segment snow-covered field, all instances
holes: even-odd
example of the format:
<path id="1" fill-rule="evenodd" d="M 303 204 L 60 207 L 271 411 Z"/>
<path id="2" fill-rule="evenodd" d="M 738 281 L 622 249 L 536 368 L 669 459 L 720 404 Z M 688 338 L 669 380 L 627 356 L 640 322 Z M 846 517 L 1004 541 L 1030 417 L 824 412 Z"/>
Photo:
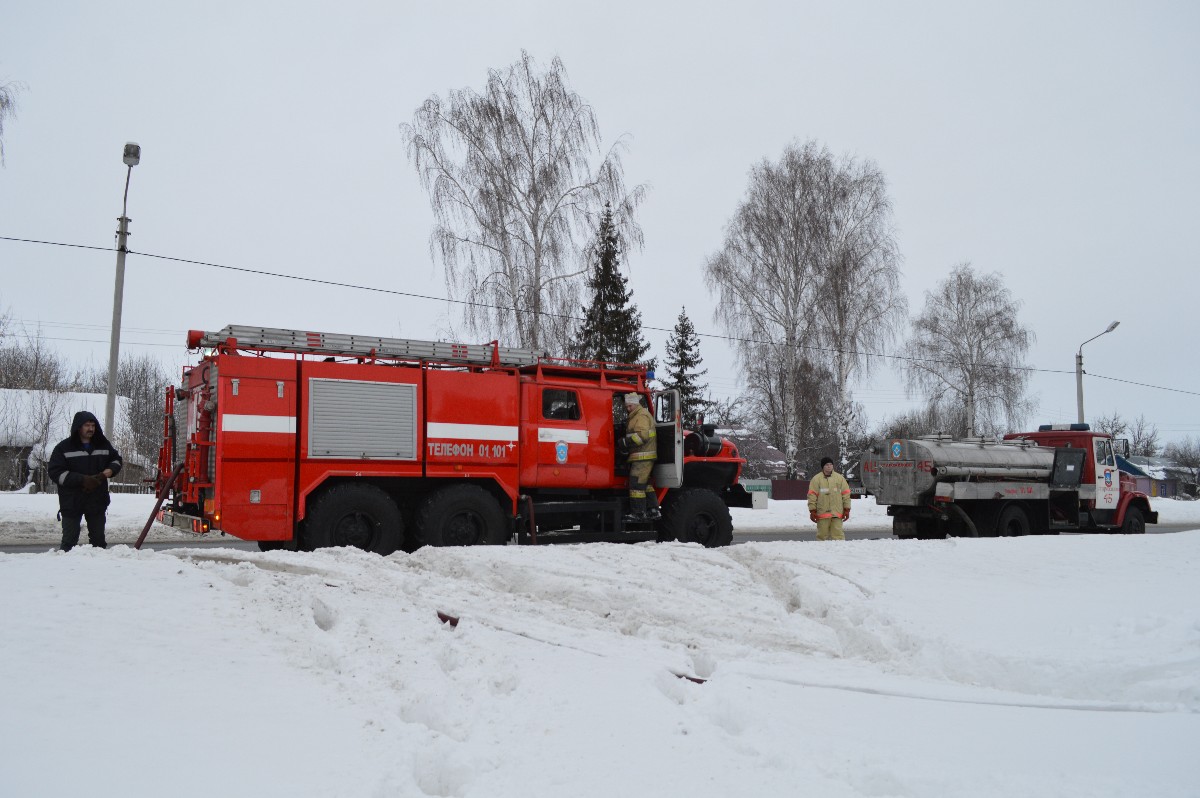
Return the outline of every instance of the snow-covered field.
<path id="1" fill-rule="evenodd" d="M 209 547 L 137 552 L 127 546 L 0 556 L 0 796 L 520 796 L 1194 796 L 1200 793 L 1200 528 L 1196 532 L 1129 537 L 1110 535 L 967 540 L 749 543 L 717 550 L 679 544 L 433 549 L 383 558 L 350 550 L 270 554 Z M 11 542 L 9 529 L 45 512 L 45 498 L 0 493 L 0 541 Z M 769 510 L 737 512 L 739 531 L 798 522 L 799 503 L 775 502 Z M 115 497 L 109 525 L 139 531 L 151 504 L 146 497 Z M 1187 521 L 1197 503 L 1157 501 L 1165 520 Z M 868 502 L 856 502 L 852 522 L 887 524 Z"/>

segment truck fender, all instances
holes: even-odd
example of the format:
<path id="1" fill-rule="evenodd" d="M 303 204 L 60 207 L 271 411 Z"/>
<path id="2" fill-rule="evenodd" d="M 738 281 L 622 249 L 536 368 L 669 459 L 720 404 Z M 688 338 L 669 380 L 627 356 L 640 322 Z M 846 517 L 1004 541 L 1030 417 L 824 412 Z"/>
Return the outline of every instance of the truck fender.
<path id="1" fill-rule="evenodd" d="M 1146 524 L 1158 524 L 1158 513 L 1151 510 L 1147 495 L 1141 492 L 1134 491 L 1123 494 L 1119 505 L 1117 514 L 1114 520 L 1114 525 L 1121 526 L 1124 522 L 1127 510 L 1131 507 L 1136 507 L 1142 515 Z"/>

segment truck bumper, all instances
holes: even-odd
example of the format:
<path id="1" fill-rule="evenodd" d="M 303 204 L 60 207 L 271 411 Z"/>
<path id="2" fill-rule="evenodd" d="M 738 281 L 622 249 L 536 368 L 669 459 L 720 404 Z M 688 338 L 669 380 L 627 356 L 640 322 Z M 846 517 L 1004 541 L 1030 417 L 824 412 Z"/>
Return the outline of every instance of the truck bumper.
<path id="1" fill-rule="evenodd" d="M 170 527 L 199 534 L 204 534 L 209 532 L 211 528 L 209 523 L 206 519 L 164 509 L 160 510 L 156 518 L 158 522 Z"/>

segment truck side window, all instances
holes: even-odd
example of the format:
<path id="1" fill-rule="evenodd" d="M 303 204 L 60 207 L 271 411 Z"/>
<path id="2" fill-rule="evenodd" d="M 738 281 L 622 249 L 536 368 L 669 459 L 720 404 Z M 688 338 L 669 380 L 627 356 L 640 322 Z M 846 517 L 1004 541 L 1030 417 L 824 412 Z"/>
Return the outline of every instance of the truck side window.
<path id="1" fill-rule="evenodd" d="M 675 411 L 672 394 L 661 394 L 655 397 L 655 421 L 661 423 L 673 422 L 675 419 Z"/>
<path id="2" fill-rule="evenodd" d="M 624 430 L 628 420 L 628 414 L 625 408 L 623 398 L 623 394 L 614 394 L 613 399 L 613 411 L 612 409 L 614 429 L 619 433 Z"/>
<path id="3" fill-rule="evenodd" d="M 543 389 L 542 418 L 560 420 L 579 420 L 581 416 L 578 397 L 575 391 L 560 389 Z"/>

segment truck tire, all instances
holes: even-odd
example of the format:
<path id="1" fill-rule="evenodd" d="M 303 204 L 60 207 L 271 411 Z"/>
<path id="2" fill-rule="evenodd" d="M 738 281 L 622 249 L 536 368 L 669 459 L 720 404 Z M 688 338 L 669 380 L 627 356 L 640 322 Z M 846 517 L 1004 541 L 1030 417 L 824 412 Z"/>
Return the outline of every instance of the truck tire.
<path id="1" fill-rule="evenodd" d="M 664 516 L 658 528 L 659 540 L 677 540 L 681 542 L 695 542 L 709 548 L 731 545 L 733 528 L 729 510 L 717 494 L 709 490 L 693 488 L 680 490 L 667 504 L 663 511 Z"/>
<path id="2" fill-rule="evenodd" d="M 400 547 L 404 536 L 402 516 L 398 506 L 386 492 L 374 485 L 358 483 L 342 483 L 326 490 L 314 502 L 305 521 L 304 543 L 306 549 L 349 546 L 384 555 L 392 554 Z"/>
<path id="3" fill-rule="evenodd" d="M 1030 525 L 1028 516 L 1021 506 L 1013 504 L 1003 508 L 999 514 L 996 527 L 996 535 L 1001 536 L 1022 536 L 1030 534 Z"/>
<path id="4" fill-rule="evenodd" d="M 505 545 L 508 537 L 505 514 L 496 499 L 484 489 L 475 485 L 455 485 L 440 490 L 428 497 L 420 509 L 417 520 L 416 537 L 419 544 L 432 546 Z"/>
<path id="5" fill-rule="evenodd" d="M 1121 529 L 1122 534 L 1145 534 L 1146 530 L 1144 518 L 1142 513 L 1137 507 L 1127 507 Z"/>

